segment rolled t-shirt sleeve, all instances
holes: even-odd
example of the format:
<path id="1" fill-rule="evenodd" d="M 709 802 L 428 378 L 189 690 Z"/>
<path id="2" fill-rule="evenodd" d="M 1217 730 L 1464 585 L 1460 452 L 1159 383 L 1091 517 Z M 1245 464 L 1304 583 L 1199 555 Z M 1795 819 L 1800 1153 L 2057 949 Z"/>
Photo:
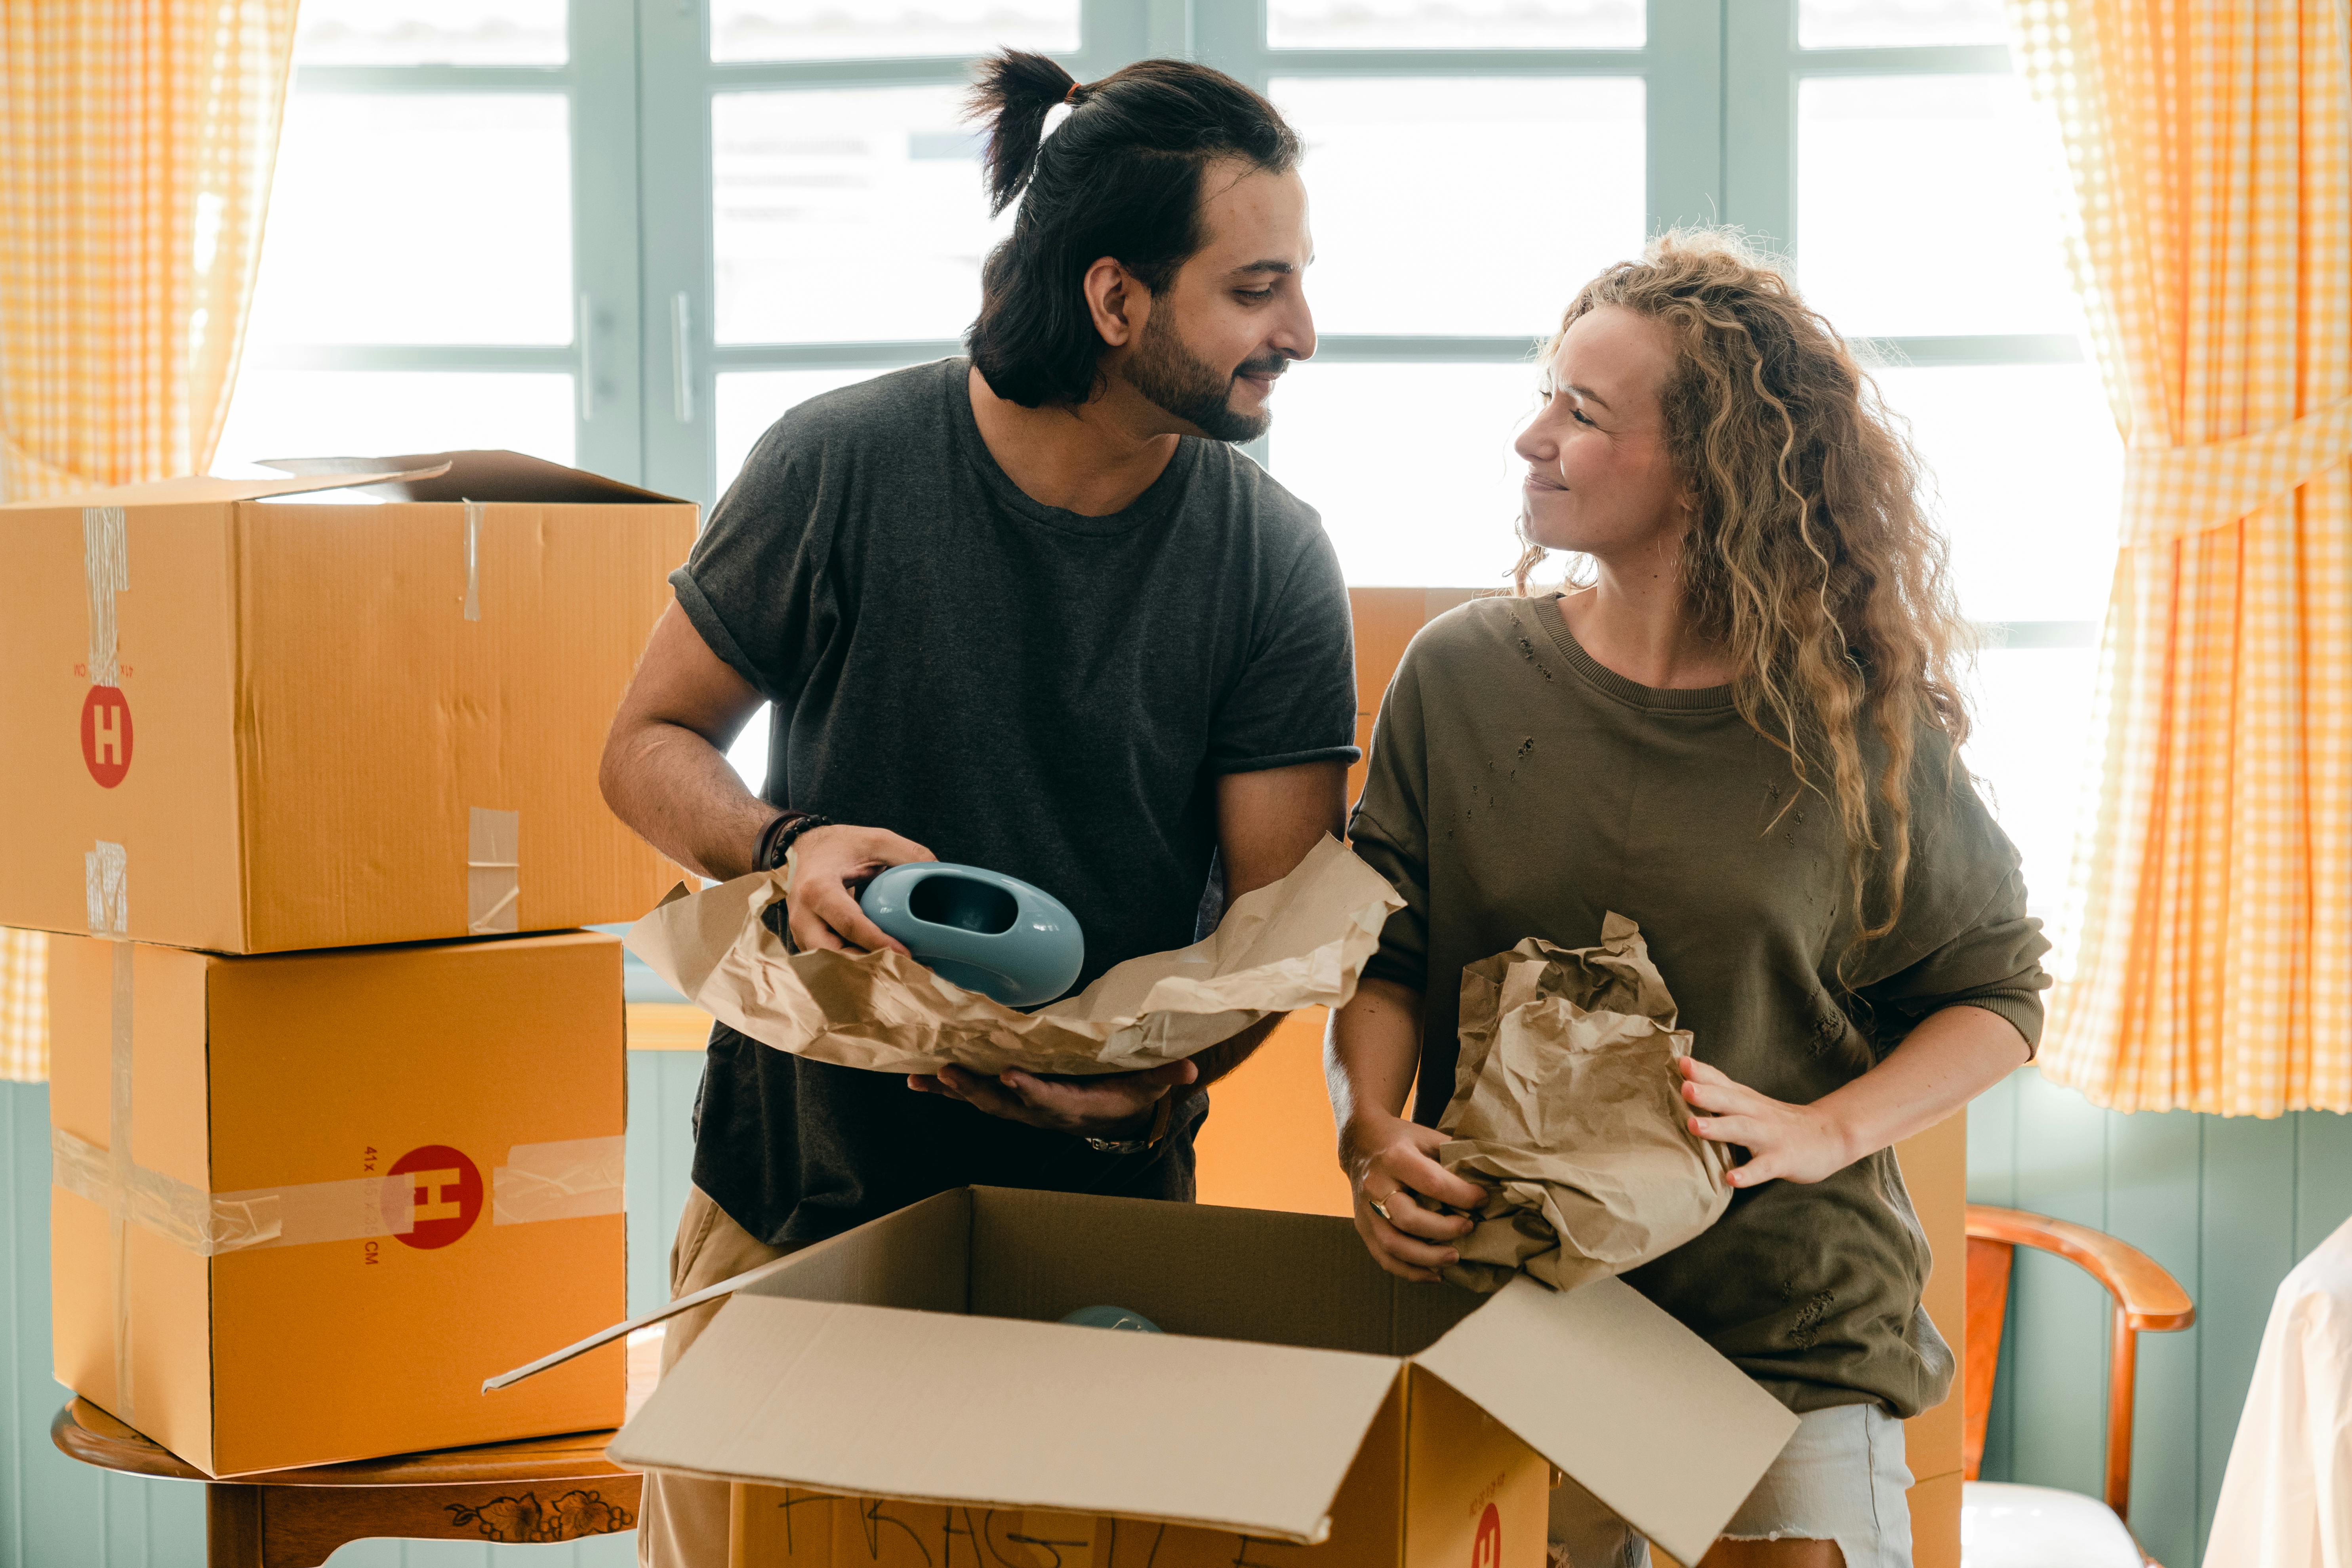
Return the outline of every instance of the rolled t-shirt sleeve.
<path id="1" fill-rule="evenodd" d="M 1424 736 L 1415 665 L 1410 649 L 1383 699 L 1374 730 L 1365 786 L 1349 822 L 1350 843 L 1357 854 L 1389 880 L 1406 904 L 1384 923 L 1379 947 L 1364 969 L 1365 977 L 1402 984 L 1418 992 L 1427 989 L 1429 908 L 1425 800 Z"/>
<path id="2" fill-rule="evenodd" d="M 807 477 L 822 468 L 797 421 L 789 414 L 762 437 L 708 521 L 686 563 L 669 575 L 680 607 L 709 648 L 769 700 L 789 703 L 814 648 L 827 588 L 824 567 L 833 535 L 818 489 Z"/>
<path id="3" fill-rule="evenodd" d="M 1270 602 L 1271 613 L 1254 636 L 1246 664 L 1217 710 L 1205 762 L 1213 774 L 1244 773 L 1317 762 L 1354 763 L 1360 754 L 1353 743 L 1357 712 L 1351 618 L 1345 584 L 1328 539 L 1315 526 Z"/>
<path id="4" fill-rule="evenodd" d="M 2052 983 L 2041 962 L 2050 947 L 2039 920 L 2027 913 L 2027 892 L 2016 848 L 1965 779 L 1941 777 L 1942 750 L 1923 746 L 1922 765 L 1912 777 L 1913 855 L 1896 928 L 1873 945 L 1871 969 L 1855 991 L 1879 1016 L 1875 1029 L 1882 1055 L 1923 1017 L 1951 1005 L 1967 1005 L 1995 1012 L 2016 1026 L 2032 1053 L 2037 1049 L 2044 1011 L 2040 993 Z"/>
<path id="5" fill-rule="evenodd" d="M 2026 914 L 2023 878 L 2012 870 L 1984 911 L 1949 940 L 1899 972 L 1861 989 L 1861 994 L 1876 1008 L 1893 1011 L 1907 1027 L 1930 1014 L 1953 1005 L 1972 1005 L 1994 1012 L 2014 1025 L 2028 1047 L 2029 1058 L 2037 1051 L 2044 1013 L 2041 992 L 2052 983 L 2040 960 L 2050 947 L 2038 919 Z"/>

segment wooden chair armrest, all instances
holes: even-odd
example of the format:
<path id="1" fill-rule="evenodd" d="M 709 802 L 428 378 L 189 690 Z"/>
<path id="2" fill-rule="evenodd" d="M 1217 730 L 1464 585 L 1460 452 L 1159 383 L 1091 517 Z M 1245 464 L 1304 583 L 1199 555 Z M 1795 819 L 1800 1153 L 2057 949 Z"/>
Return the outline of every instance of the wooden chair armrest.
<path id="1" fill-rule="evenodd" d="M 1965 1211 L 1968 1236 L 2054 1252 L 2090 1272 L 2114 1297 L 2125 1313 L 2129 1330 L 2168 1332 L 2186 1329 L 2195 1322 L 2195 1306 L 2183 1288 L 2154 1259 L 2115 1237 L 2077 1224 L 2023 1211 L 1970 1203 Z"/>

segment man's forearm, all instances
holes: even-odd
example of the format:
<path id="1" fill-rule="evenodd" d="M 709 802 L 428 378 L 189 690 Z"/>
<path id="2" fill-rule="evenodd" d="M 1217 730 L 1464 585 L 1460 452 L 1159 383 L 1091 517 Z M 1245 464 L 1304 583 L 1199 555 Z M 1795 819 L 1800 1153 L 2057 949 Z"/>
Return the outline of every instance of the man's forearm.
<path id="1" fill-rule="evenodd" d="M 601 778 L 604 797 L 615 814 L 665 855 L 703 876 L 721 881 L 751 871 L 759 837 L 776 809 L 748 791 L 726 756 L 707 738 L 678 724 L 649 721 L 615 738 L 605 757 Z"/>

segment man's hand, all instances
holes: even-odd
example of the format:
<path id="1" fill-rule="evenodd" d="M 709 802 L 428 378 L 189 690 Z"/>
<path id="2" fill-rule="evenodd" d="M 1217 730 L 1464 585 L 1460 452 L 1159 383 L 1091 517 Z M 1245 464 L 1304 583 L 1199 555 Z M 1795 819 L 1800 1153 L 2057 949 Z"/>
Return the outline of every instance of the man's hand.
<path id="1" fill-rule="evenodd" d="M 1748 1158 L 1727 1172 L 1727 1181 L 1732 1187 L 1751 1187 L 1777 1178 L 1804 1184 L 1820 1182 L 1854 1161 L 1852 1142 L 1826 1100 L 1813 1105 L 1796 1105 L 1773 1100 L 1734 1080 L 1718 1068 L 1685 1056 L 1676 1063 L 1682 1077 L 1681 1092 L 1686 1102 L 1705 1113 L 1689 1119 L 1689 1130 L 1700 1139 L 1745 1148 Z"/>
<path id="2" fill-rule="evenodd" d="M 1199 1069 L 1188 1059 L 1144 1071 L 1079 1077 L 1043 1076 L 1010 1069 L 993 1079 L 950 1064 L 935 1077 L 909 1075 L 908 1087 L 918 1091 L 949 1095 L 1003 1119 L 1076 1136 L 1118 1139 L 1140 1137 L 1150 1128 L 1158 1101 L 1175 1089 L 1194 1082 Z"/>
<path id="3" fill-rule="evenodd" d="M 1438 1268 L 1458 1261 L 1459 1254 L 1450 1244 L 1472 1230 L 1474 1222 L 1464 1215 L 1440 1213 L 1430 1202 L 1472 1210 L 1486 1200 L 1486 1189 L 1442 1167 L 1433 1157 L 1447 1134 L 1393 1115 L 1367 1109 L 1349 1122 L 1341 1136 L 1341 1163 L 1353 1188 L 1353 1220 L 1373 1259 L 1386 1271 L 1412 1280 L 1435 1281 Z"/>
<path id="4" fill-rule="evenodd" d="M 786 902 L 788 930 L 796 947 L 803 951 L 821 949 L 909 952 L 903 944 L 887 936 L 863 913 L 856 891 L 879 871 L 894 865 L 936 859 L 928 848 L 884 829 L 839 825 L 808 829 L 792 846 L 793 879 Z"/>

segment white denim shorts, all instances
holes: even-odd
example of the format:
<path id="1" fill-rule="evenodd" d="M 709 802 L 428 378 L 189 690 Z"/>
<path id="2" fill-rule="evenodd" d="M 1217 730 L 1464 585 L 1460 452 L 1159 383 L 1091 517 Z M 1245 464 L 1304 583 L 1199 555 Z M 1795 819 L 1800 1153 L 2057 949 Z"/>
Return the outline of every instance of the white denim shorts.
<path id="1" fill-rule="evenodd" d="M 1798 1430 L 1722 1531 L 1726 1538 L 1748 1540 L 1833 1540 L 1841 1546 L 1848 1568 L 1912 1568 L 1912 1540 L 1906 1494 L 1914 1480 L 1905 1462 L 1904 1424 L 1876 1405 L 1849 1405 L 1804 1413 Z M 1571 1479 L 1552 1492 L 1550 1521 L 1551 1560 L 1556 1568 L 1650 1568 L 1648 1542 Z"/>

